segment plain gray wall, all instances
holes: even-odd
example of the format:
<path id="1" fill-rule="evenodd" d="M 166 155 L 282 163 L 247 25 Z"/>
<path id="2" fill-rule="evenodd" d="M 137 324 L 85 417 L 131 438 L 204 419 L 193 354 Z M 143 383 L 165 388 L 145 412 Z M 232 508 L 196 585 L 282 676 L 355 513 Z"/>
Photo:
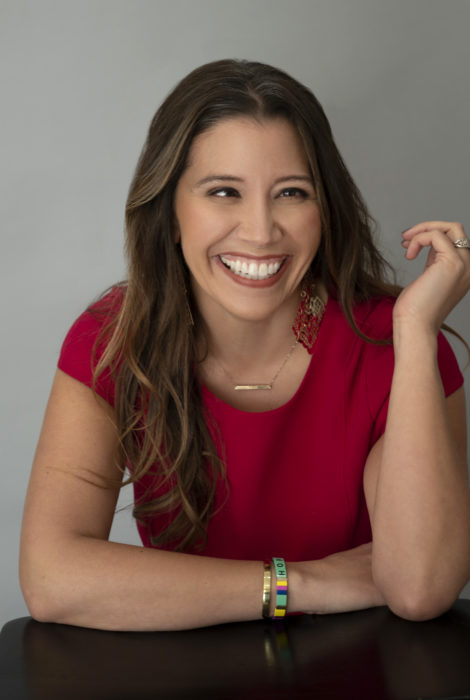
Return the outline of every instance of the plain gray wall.
<path id="1" fill-rule="evenodd" d="M 170 88 L 194 66 L 222 57 L 241 57 L 273 63 L 307 84 L 318 96 L 331 120 L 337 142 L 380 227 L 382 248 L 405 282 L 422 270 L 423 261 L 404 264 L 399 231 L 424 219 L 451 219 L 469 223 L 470 113 L 469 74 L 470 62 L 470 2 L 463 0 L 174 0 L 0 0 L 1 168 L 1 368 L 2 487 L 0 509 L 1 586 L 0 622 L 27 614 L 17 582 L 17 560 L 21 515 L 28 475 L 61 342 L 70 323 L 101 290 L 124 275 L 122 251 L 123 209 L 128 185 L 152 114 Z M 138 542 L 128 508 L 117 515 L 112 537 L 126 542 Z M 470 340 L 469 298 L 450 317 L 455 326 Z M 120 504 L 133 500 L 128 490 Z"/>

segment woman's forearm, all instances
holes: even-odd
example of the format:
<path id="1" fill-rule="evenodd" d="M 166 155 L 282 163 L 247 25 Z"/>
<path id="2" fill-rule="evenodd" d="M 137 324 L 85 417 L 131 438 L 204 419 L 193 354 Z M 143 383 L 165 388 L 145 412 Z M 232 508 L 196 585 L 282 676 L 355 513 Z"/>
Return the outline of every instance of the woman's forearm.
<path id="1" fill-rule="evenodd" d="M 235 561 L 175 553 L 79 536 L 56 544 L 53 552 L 43 552 L 36 562 L 33 554 L 23 560 L 21 576 L 25 597 L 32 615 L 40 621 L 62 623 L 108 630 L 177 630 L 228 622 L 260 618 L 262 609 L 263 567 L 260 561 Z"/>
<path id="2" fill-rule="evenodd" d="M 149 631 L 186 629 L 223 623 L 259 619 L 262 613 L 263 568 L 262 561 L 239 561 L 176 553 L 111 542 L 83 536 L 58 542 L 49 553 L 43 550 L 40 556 L 29 555 L 22 558 L 21 577 L 24 594 L 31 613 L 38 621 L 62 623 L 108 630 Z M 288 563 L 289 590 L 287 612 L 328 613 L 344 612 L 385 604 L 372 580 L 370 558 L 371 546 L 368 544 L 315 561 Z M 275 580 L 272 576 L 270 615 L 275 610 Z"/>
<path id="3" fill-rule="evenodd" d="M 437 341 L 432 334 L 409 326 L 396 324 L 394 329 L 395 367 L 372 521 L 374 542 L 372 563 L 374 579 L 390 605 L 408 617 L 431 617 L 452 603 L 470 575 L 470 503 L 465 458 L 457 448 L 447 415 L 446 402 L 438 370 L 436 355 Z"/>

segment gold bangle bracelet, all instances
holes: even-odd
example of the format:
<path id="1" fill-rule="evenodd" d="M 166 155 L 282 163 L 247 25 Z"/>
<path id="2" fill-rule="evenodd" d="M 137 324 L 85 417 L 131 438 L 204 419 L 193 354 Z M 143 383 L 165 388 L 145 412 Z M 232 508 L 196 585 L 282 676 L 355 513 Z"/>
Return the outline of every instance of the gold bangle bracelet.
<path id="1" fill-rule="evenodd" d="M 263 601 L 262 614 L 264 618 L 270 618 L 271 589 L 271 562 L 264 562 L 263 594 Z"/>

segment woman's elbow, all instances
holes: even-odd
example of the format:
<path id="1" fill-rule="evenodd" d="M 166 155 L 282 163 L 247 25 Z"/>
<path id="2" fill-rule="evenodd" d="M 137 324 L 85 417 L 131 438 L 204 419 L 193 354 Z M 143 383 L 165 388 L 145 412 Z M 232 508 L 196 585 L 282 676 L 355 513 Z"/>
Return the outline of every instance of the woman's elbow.
<path id="1" fill-rule="evenodd" d="M 448 585 L 439 587 L 433 586 L 433 581 L 429 580 L 413 586 L 411 582 L 402 581 L 400 585 L 393 586 L 390 582 L 376 583 L 377 587 L 381 590 L 385 603 L 394 614 L 406 620 L 413 621 L 424 621 L 436 618 L 448 611 L 458 598 L 460 588 Z"/>
<path id="2" fill-rule="evenodd" d="M 55 622 L 54 613 L 51 607 L 50 602 L 44 594 L 33 585 L 26 585 L 20 577 L 20 583 L 24 599 L 29 612 L 33 619 L 39 622 Z"/>
<path id="3" fill-rule="evenodd" d="M 389 608 L 395 615 L 406 620 L 419 622 L 433 619 L 439 617 L 450 609 L 457 598 L 447 596 L 435 597 L 425 594 L 418 596 L 394 596 L 388 601 L 386 601 Z"/>
<path id="4" fill-rule="evenodd" d="M 23 595 L 25 600 L 26 605 L 31 616 L 35 621 L 47 623 L 48 622 L 57 622 L 53 611 L 49 603 L 43 596 L 28 592 L 23 591 Z"/>
<path id="5" fill-rule="evenodd" d="M 461 567 L 448 570 L 443 569 L 437 570 L 433 566 L 412 567 L 408 564 L 391 564 L 389 559 L 372 558 L 372 576 L 375 585 L 380 592 L 385 603 L 393 613 L 404 619 L 412 621 L 424 621 L 436 618 L 448 611 L 455 602 L 468 579 L 466 568 Z"/>
<path id="6" fill-rule="evenodd" d="M 55 593 L 53 584 L 51 586 L 51 577 L 30 562 L 24 561 L 23 556 L 20 560 L 19 575 L 19 582 L 26 605 L 30 614 L 33 619 L 39 622 L 60 622 L 60 613 L 57 603 L 60 597 Z"/>
<path id="7" fill-rule="evenodd" d="M 453 604 L 458 596 L 460 589 L 450 585 L 435 585 L 436 581 L 427 576 L 420 576 L 418 580 L 410 575 L 400 575 L 389 570 L 385 572 L 373 567 L 372 573 L 375 586 L 379 590 L 384 602 L 395 615 L 408 621 L 425 621 L 438 617 L 446 612 Z"/>

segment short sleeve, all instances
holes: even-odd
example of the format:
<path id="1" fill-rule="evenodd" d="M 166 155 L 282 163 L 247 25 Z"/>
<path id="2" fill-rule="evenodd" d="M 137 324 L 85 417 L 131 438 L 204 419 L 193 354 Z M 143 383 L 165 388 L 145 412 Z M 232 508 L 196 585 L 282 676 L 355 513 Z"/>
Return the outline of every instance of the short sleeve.
<path id="1" fill-rule="evenodd" d="M 119 308 L 117 304 L 118 298 L 116 291 L 113 291 L 80 315 L 70 328 L 62 344 L 57 368 L 91 388 L 93 387 L 93 376 L 94 370 L 105 348 L 105 341 L 101 339 L 102 332 L 113 318 Z M 108 368 L 97 377 L 94 388 L 96 392 L 112 406 L 114 406 L 114 382 L 111 377 Z"/>

